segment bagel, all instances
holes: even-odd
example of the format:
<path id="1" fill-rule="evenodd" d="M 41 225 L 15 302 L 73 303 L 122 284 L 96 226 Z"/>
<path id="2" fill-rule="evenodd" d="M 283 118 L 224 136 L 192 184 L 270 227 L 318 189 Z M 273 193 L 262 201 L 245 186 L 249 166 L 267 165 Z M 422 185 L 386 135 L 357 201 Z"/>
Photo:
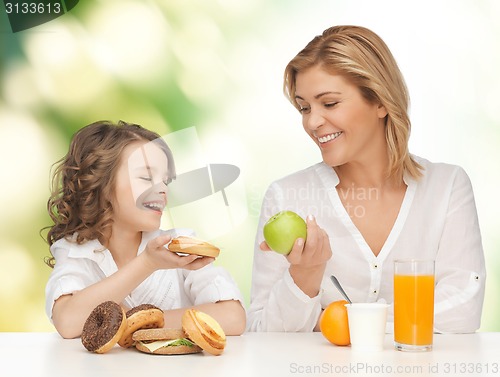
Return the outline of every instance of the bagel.
<path id="1" fill-rule="evenodd" d="M 97 353 L 104 353 L 110 350 L 118 341 L 121 337 L 126 327 L 126 314 L 123 308 L 118 304 L 112 301 L 106 301 L 95 307 L 88 317 L 83 327 L 81 337 L 81 341 L 84 347 L 89 351 Z"/>
<path id="2" fill-rule="evenodd" d="M 131 309 L 126 312 L 126 327 L 118 343 L 121 347 L 126 348 L 130 347 L 134 345 L 134 341 L 132 336 L 135 331 L 142 329 L 161 328 L 164 324 L 164 320 L 163 311 L 155 306 L 150 304 L 142 304 Z"/>
<path id="3" fill-rule="evenodd" d="M 221 355 L 226 345 L 226 337 L 223 330 L 217 321 L 206 313 L 193 309 L 187 309 L 182 316 L 182 329 L 187 334 L 188 338 L 207 352 L 214 355 Z"/>
<path id="4" fill-rule="evenodd" d="M 185 254 L 204 256 L 216 258 L 220 254 L 220 249 L 213 245 L 205 241 L 200 240 L 192 237 L 183 236 L 179 236 L 171 240 L 171 241 L 168 245 L 168 250 L 176 253 Z"/>

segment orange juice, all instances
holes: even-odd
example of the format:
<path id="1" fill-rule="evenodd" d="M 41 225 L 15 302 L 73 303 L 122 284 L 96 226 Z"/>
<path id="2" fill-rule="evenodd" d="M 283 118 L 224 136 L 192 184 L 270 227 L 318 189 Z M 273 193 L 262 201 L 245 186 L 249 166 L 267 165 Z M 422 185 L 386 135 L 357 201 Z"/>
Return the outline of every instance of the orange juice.
<path id="1" fill-rule="evenodd" d="M 433 335 L 434 299 L 434 275 L 404 275 L 394 274 L 394 332 L 395 342 L 408 345 L 432 345 Z"/>

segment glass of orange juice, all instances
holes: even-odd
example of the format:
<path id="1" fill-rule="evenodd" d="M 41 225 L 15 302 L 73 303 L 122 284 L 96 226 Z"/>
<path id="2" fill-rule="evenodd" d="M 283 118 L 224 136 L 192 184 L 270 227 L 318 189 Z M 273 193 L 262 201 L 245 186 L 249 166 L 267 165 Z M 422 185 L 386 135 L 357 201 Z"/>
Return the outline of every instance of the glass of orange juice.
<path id="1" fill-rule="evenodd" d="M 434 301 L 434 260 L 396 260 L 394 263 L 394 331 L 395 349 L 403 351 L 432 351 L 433 337 Z"/>

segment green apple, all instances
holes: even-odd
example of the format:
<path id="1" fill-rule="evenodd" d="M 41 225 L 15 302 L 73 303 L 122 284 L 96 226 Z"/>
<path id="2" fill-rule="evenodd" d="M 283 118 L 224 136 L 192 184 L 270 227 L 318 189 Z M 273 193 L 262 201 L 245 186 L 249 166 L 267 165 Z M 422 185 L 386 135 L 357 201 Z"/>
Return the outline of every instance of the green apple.
<path id="1" fill-rule="evenodd" d="M 305 241 L 307 234 L 307 229 L 306 222 L 297 213 L 290 211 L 280 211 L 269 219 L 264 226 L 263 231 L 265 241 L 271 249 L 281 254 L 288 255 L 292 249 L 294 243 L 297 238 L 303 238 Z"/>

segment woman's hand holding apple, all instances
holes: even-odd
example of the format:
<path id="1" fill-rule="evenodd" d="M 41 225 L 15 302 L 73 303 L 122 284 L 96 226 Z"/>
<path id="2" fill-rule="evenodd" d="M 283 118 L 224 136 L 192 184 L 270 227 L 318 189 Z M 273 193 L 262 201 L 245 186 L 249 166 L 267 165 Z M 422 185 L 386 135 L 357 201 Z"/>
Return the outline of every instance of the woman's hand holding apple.
<path id="1" fill-rule="evenodd" d="M 319 292 L 326 264 L 331 257 L 332 253 L 328 236 L 324 230 L 318 226 L 315 220 L 312 216 L 308 216 L 307 221 L 307 239 L 305 243 L 302 239 L 297 239 L 287 259 L 290 263 L 289 272 L 295 283 L 304 293 L 310 297 L 315 297 Z"/>
<path id="2" fill-rule="evenodd" d="M 313 297 L 317 295 L 319 291 L 326 264 L 332 255 L 329 238 L 326 232 L 318 226 L 313 216 L 308 216 L 306 221 L 307 233 L 307 237 L 304 238 L 300 237 L 296 239 L 291 250 L 288 254 L 283 253 L 290 264 L 289 271 L 296 285 L 308 296 Z M 281 235 L 277 232 L 269 232 L 269 229 L 265 234 L 271 243 L 275 244 Z M 266 241 L 260 244 L 261 250 L 266 251 L 272 250 Z"/>
<path id="3" fill-rule="evenodd" d="M 296 240 L 290 253 L 286 257 L 289 262 L 292 266 L 299 266 L 305 268 L 310 268 L 320 266 L 325 267 L 327 261 L 331 258 L 332 254 L 328 235 L 323 229 L 318 226 L 314 217 L 312 216 L 308 216 L 306 221 L 307 225 L 307 240 L 300 238 Z"/>

